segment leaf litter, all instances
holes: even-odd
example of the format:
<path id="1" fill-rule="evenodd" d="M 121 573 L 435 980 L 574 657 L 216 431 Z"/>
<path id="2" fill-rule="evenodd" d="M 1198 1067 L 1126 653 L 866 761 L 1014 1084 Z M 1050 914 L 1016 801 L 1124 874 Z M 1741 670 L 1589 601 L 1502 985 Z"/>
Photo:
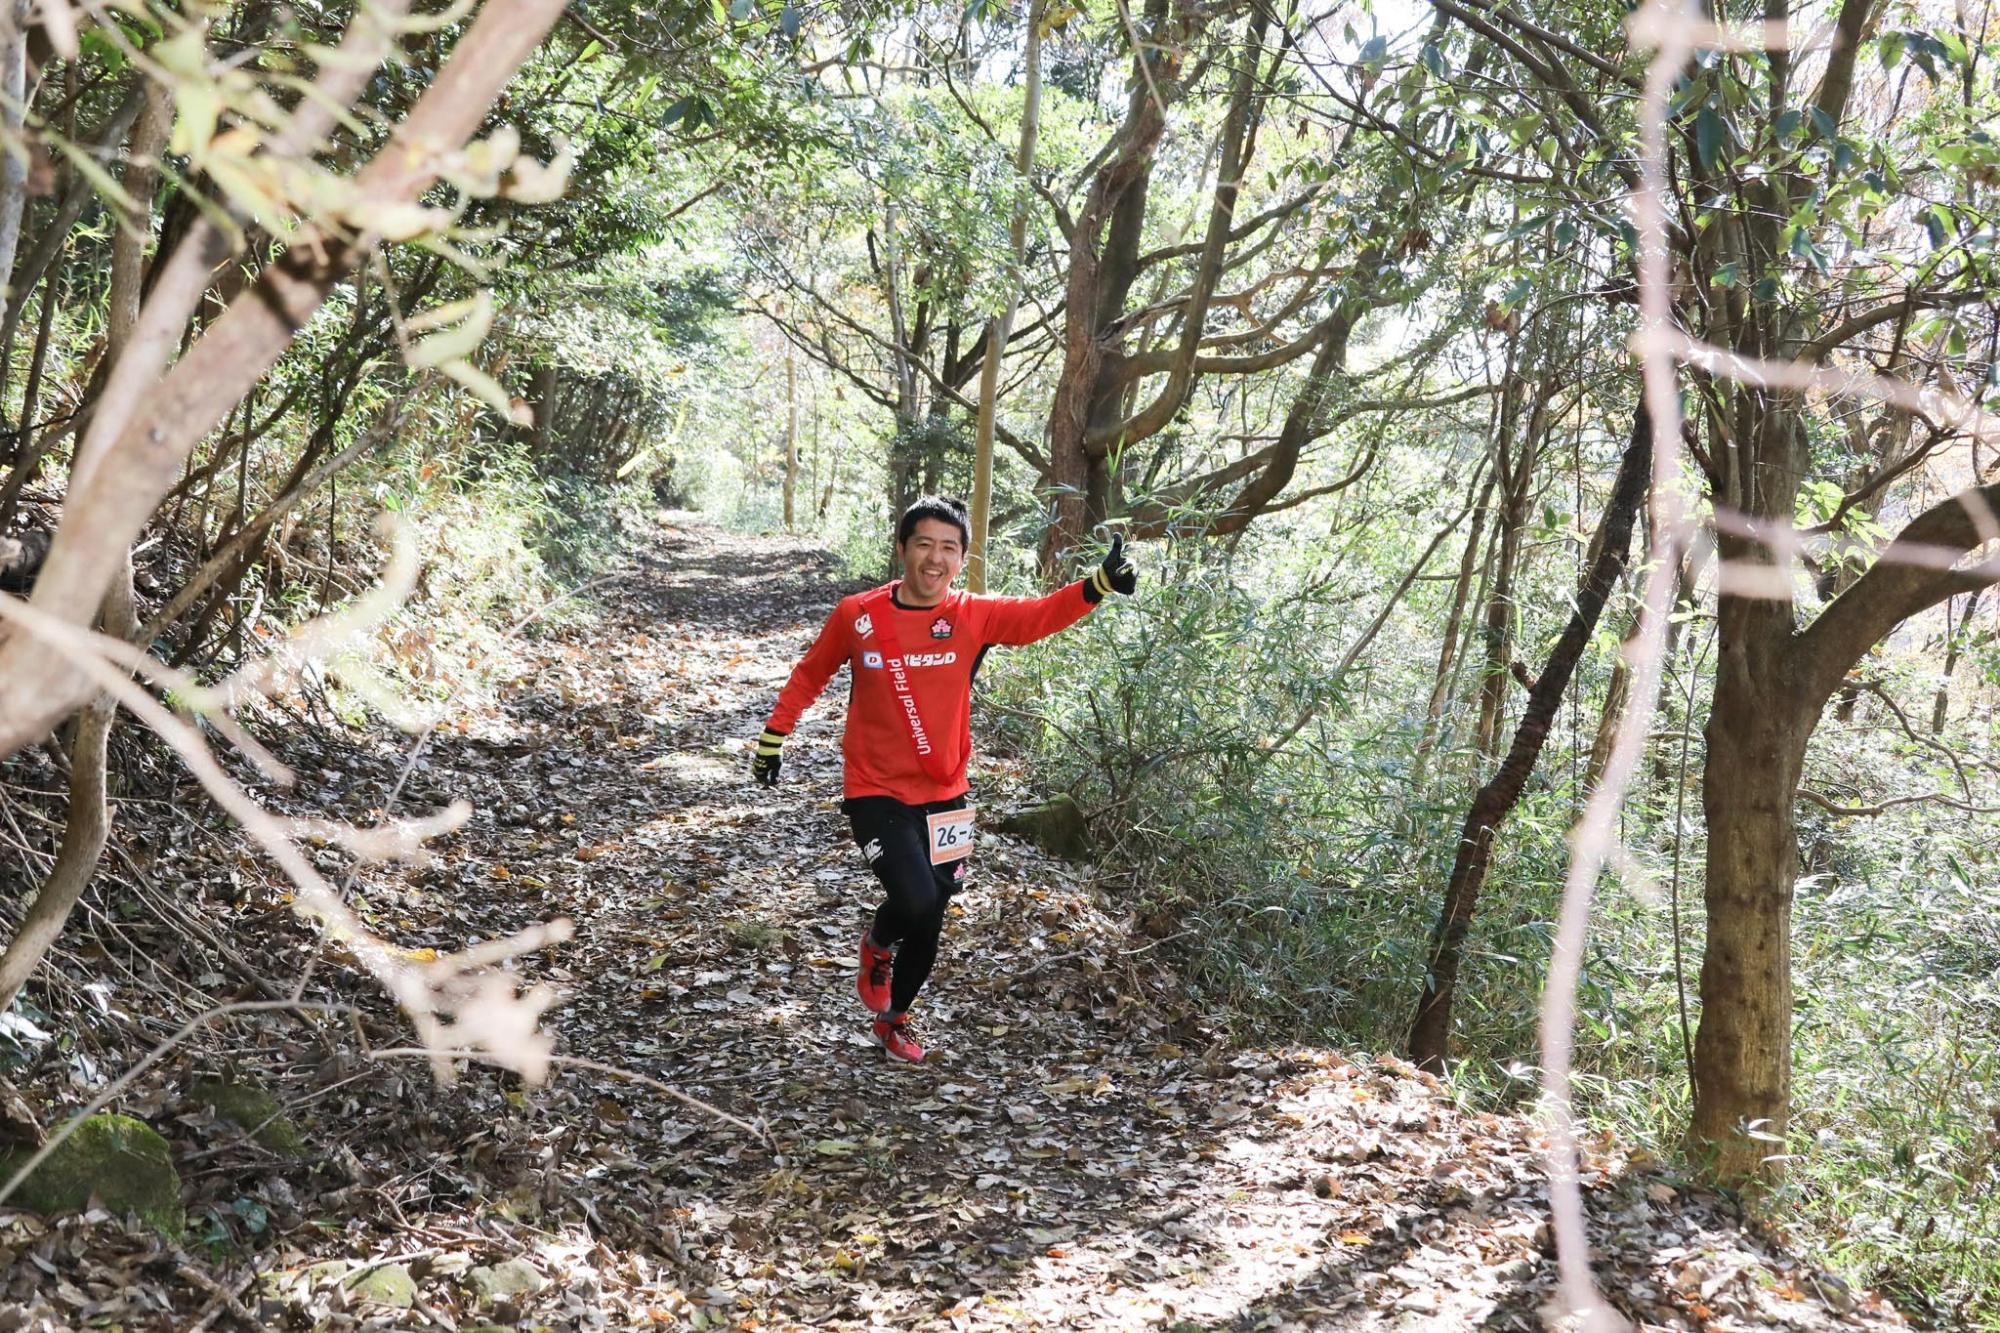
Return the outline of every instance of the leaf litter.
<path id="1" fill-rule="evenodd" d="M 683 517 L 662 525 L 584 623 L 520 642 L 500 697 L 437 731 L 404 780 L 397 815 L 470 800 L 475 813 L 426 866 L 353 865 L 337 847 L 318 849 L 322 870 L 349 872 L 362 915 L 414 961 L 562 914 L 578 925 L 574 941 L 520 963 L 523 978 L 557 985 L 558 1070 L 541 1089 L 481 1066 L 440 1088 L 421 1062 L 377 1055 L 408 1040 L 400 1017 L 287 910 L 291 895 L 160 761 L 134 760 L 150 796 L 125 802 L 90 912 L 35 1001 L 77 1036 L 66 1056 L 50 1041 L 14 1077 L 44 1107 L 73 1108 L 192 1012 L 229 998 L 285 993 L 316 956 L 305 999 L 350 1008 L 345 1018 L 265 1012 L 217 1025 L 129 1089 L 113 1108 L 147 1119 L 172 1140 L 186 1185 L 188 1234 L 170 1242 L 99 1209 L 51 1220 L 0 1208 L 0 1330 L 79 1328 L 1538 1329 L 1555 1288 L 1538 1128 L 1526 1118 L 1460 1111 L 1434 1079 L 1397 1060 L 1314 1048 L 1234 1049 L 1207 1027 L 1159 952 L 1087 873 L 999 835 L 985 839 L 917 1017 L 933 1055 L 919 1066 L 889 1065 L 869 1042 L 852 985 L 853 948 L 877 895 L 839 814 L 838 689 L 797 729 L 775 791 L 746 781 L 750 744 L 787 672 L 837 593 L 825 555 L 784 539 L 731 536 Z M 1642 1329 L 1903 1328 L 1887 1303 L 1796 1260 L 1723 1198 L 1671 1178 L 1642 1154 L 1604 1138 L 1589 1145 L 1584 1180 L 1601 1287 Z M 309 782 L 266 797 L 299 817 L 379 819 L 411 749 L 401 735 L 293 725 L 267 739 Z M 267 1087 L 313 1148 L 303 1159 L 281 1156 L 186 1095 L 195 1079 L 221 1073 Z"/>

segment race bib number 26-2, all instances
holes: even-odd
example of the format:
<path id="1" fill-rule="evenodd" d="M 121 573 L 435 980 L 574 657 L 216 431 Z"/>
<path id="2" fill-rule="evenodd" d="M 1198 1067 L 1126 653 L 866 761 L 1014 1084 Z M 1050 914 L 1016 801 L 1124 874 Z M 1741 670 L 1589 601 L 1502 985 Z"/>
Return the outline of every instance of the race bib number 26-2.
<path id="1" fill-rule="evenodd" d="M 936 865 L 946 864 L 968 857 L 973 842 L 974 812 L 971 807 L 937 812 L 927 815 L 927 830 L 931 864 Z"/>

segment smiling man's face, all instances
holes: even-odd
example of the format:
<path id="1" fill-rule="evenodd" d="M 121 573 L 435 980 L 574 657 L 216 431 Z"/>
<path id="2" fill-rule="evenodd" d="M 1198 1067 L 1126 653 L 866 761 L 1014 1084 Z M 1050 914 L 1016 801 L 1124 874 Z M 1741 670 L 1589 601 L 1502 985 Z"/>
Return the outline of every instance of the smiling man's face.
<path id="1" fill-rule="evenodd" d="M 907 540 L 899 545 L 899 550 L 905 573 L 899 600 L 913 606 L 931 606 L 942 600 L 962 567 L 965 556 L 963 539 L 957 526 L 941 520 L 925 518 L 918 521 Z"/>

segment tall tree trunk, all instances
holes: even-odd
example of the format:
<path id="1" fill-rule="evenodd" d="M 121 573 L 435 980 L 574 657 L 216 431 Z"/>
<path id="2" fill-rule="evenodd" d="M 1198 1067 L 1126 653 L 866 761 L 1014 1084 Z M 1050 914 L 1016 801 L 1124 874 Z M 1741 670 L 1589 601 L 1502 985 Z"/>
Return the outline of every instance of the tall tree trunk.
<path id="1" fill-rule="evenodd" d="M 1055 491 L 1053 521 L 1045 533 L 1038 558 L 1044 580 L 1060 579 L 1065 553 L 1079 546 L 1092 525 L 1091 497 L 1109 494 L 1104 451 L 1091 452 L 1085 437 L 1117 408 L 1125 383 L 1106 373 L 1119 341 L 1115 329 L 1136 276 L 1151 171 L 1165 127 L 1165 99 L 1177 95 L 1184 34 L 1168 30 L 1173 0 L 1147 0 L 1143 19 L 1154 39 L 1133 52 L 1133 79 L 1115 150 L 1096 174 L 1070 229 L 1061 364 L 1048 418 L 1050 482 Z"/>
<path id="2" fill-rule="evenodd" d="M 980 394 L 975 433 L 974 476 L 970 517 L 971 533 L 967 565 L 967 587 L 974 593 L 986 593 L 989 585 L 987 548 L 991 506 L 993 449 L 1000 381 L 1005 348 L 1018 306 L 1027 235 L 1027 193 L 1030 185 L 1037 145 L 1041 83 L 1041 47 L 1045 0 L 1031 0 L 1027 19 L 1028 29 L 1024 73 L 1024 100 L 1020 138 L 1015 160 L 1015 197 L 1009 222 L 1010 260 L 1007 297 L 1002 311 L 989 322 L 986 348 L 981 368 Z"/>
<path id="3" fill-rule="evenodd" d="M 1702 795 L 1706 828 L 1707 943 L 1699 985 L 1703 1006 L 1695 1047 L 1693 1139 L 1724 1179 L 1752 1179 L 1781 1147 L 1787 1126 L 1791 1013 L 1790 954 L 1791 895 L 1798 864 L 1794 804 L 1806 746 L 1826 695 L 1809 698 L 1794 674 L 1794 608 L 1789 576 L 1772 547 L 1738 533 L 1718 532 L 1717 658 L 1706 742 Z M 1715 506 L 1777 526 L 1790 522 L 1809 460 L 1797 397 L 1740 391 L 1734 400 L 1734 449 Z"/>
<path id="4" fill-rule="evenodd" d="M 894 415 L 896 430 L 891 444 L 888 472 L 888 502 L 892 526 L 917 497 L 915 443 L 921 417 L 921 402 L 915 375 L 910 331 L 901 295 L 901 270 L 898 240 L 898 211 L 893 198 L 884 207 L 883 278 L 885 297 L 891 316 L 896 384 Z M 890 578 L 899 573 L 899 555 L 892 530 L 886 566 Z"/>
<path id="5" fill-rule="evenodd" d="M 836 445 L 829 469 L 829 474 L 825 487 L 820 496 L 817 511 L 817 517 L 823 520 L 828 516 L 832 499 L 836 491 L 847 446 L 845 434 Z"/>
<path id="6" fill-rule="evenodd" d="M 545 459 L 553 455 L 555 434 L 561 390 L 560 367 L 552 361 L 537 367 L 533 375 L 532 386 L 534 394 L 532 431 L 537 455 Z"/>
<path id="7" fill-rule="evenodd" d="M 1598 550 L 1581 586 L 1573 612 L 1532 690 L 1504 762 L 1475 796 L 1464 821 L 1440 916 L 1432 934 L 1427 973 L 1409 1036 L 1410 1055 L 1424 1069 L 1441 1073 L 1447 1059 L 1452 1009 L 1464 945 L 1491 858 L 1496 829 L 1516 805 L 1542 749 L 1569 682 L 1593 634 L 1604 605 L 1627 566 L 1633 528 L 1651 476 L 1652 422 L 1642 403 L 1635 416 L 1631 436 L 1593 542 Z"/>
<path id="8" fill-rule="evenodd" d="M 1528 520 L 1541 439 L 1547 420 L 1547 381 L 1534 386 L 1521 377 L 1516 382 L 1516 395 L 1535 394 L 1534 402 L 1528 407 L 1527 422 L 1510 452 L 1507 427 L 1520 423 L 1519 405 L 1503 425 L 1498 474 L 1501 501 L 1494 532 L 1497 555 L 1482 630 L 1486 652 L 1480 680 L 1476 749 L 1482 760 L 1490 763 L 1498 755 L 1514 647 L 1514 630 L 1517 617 L 1514 588 L 1519 572 L 1521 540 Z"/>
<path id="9" fill-rule="evenodd" d="M 1916 518 L 1868 571 L 1839 593 L 1805 630 L 1796 630 L 1790 571 L 1765 544 L 1728 531 L 1718 533 L 1717 657 L 1703 778 L 1706 854 L 1707 941 L 1700 981 L 1702 1010 L 1696 1039 L 1691 1147 L 1723 1181 L 1749 1182 L 1776 1174 L 1789 1126 L 1792 893 L 1798 867 L 1794 802 L 1807 744 L 1824 706 L 1849 668 L 1908 615 L 1969 587 L 1963 577 L 1903 563 L 1907 540 L 1920 533 L 1976 543 L 1969 512 L 1954 506 Z M 1714 508 L 1774 529 L 1790 526 L 1811 459 L 1801 397 L 1793 391 L 1737 385 L 1727 390 L 1712 479 Z M 1786 220 L 1815 184 L 1796 165 L 1744 180 L 1733 218 L 1712 232 L 1737 237 L 1746 282 L 1784 274 L 1793 263 L 1782 235 Z M 1812 345 L 1822 312 L 1807 301 L 1746 304 L 1731 299 L 1712 308 L 1709 337 L 1746 356 L 1791 358 Z M 1841 126 L 1863 37 L 1880 0 L 1841 0 L 1823 73 L 1810 104 L 1815 121 Z M 1774 113 L 1789 100 L 1789 59 L 1771 61 L 1769 103 Z M 1696 284 L 1706 291 L 1720 252 L 1697 251 Z"/>
<path id="10" fill-rule="evenodd" d="M 52 321 L 62 274 L 58 267 L 46 280 L 23 400 L 13 464 L 4 484 L 0 486 L 0 532 L 6 531 L 13 518 L 21 490 L 38 474 L 53 433 L 39 428 L 41 390 L 52 331 Z"/>
<path id="11" fill-rule="evenodd" d="M 1742 1180 L 1764 1173 L 1767 1158 L 1782 1152 L 1788 1121 L 1792 1002 L 1790 929 L 1798 853 L 1794 807 L 1804 754 L 1823 698 L 1802 704 L 1799 683 L 1791 676 L 1791 606 L 1774 600 L 1735 598 L 1725 602 L 1711 711 L 1704 732 L 1706 751 L 1702 795 L 1707 838 L 1704 896 L 1709 926 L 1700 982 L 1702 1009 L 1695 1048 L 1693 1139 L 1714 1155 L 1714 1167 L 1723 1179 Z"/>

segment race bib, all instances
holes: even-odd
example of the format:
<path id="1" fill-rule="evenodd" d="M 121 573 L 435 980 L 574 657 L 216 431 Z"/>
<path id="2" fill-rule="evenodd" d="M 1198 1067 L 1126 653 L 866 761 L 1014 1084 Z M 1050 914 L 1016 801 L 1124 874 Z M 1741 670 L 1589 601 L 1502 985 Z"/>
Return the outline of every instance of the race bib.
<path id="1" fill-rule="evenodd" d="M 971 807 L 937 812 L 927 815 L 927 828 L 931 864 L 939 865 L 961 860 L 968 856 L 973 842 L 974 812 Z"/>

